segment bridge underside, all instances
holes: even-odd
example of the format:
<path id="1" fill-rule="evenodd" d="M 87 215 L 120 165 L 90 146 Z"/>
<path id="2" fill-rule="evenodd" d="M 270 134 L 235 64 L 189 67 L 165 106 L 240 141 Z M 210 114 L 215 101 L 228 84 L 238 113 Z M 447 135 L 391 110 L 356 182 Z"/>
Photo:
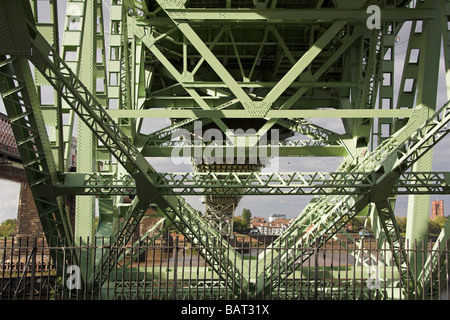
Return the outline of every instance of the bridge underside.
<path id="1" fill-rule="evenodd" d="M 112 246 L 128 245 L 144 217 L 159 217 L 160 221 L 141 235 L 140 242 L 174 228 L 194 245 L 218 278 L 227 279 L 226 286 L 238 291 L 253 285 L 256 295 L 294 274 L 299 261 L 305 261 L 314 253 L 307 247 L 292 254 L 288 248 L 302 248 L 306 240 L 328 239 L 343 231 L 346 224 L 357 215 L 369 217 L 379 247 L 399 248 L 404 245 L 394 214 L 397 195 L 408 194 L 407 246 L 427 239 L 431 194 L 449 194 L 447 171 L 433 172 L 433 147 L 448 134 L 449 109 L 438 88 L 448 89 L 448 79 L 440 78 L 439 60 L 448 74 L 448 31 L 449 1 L 273 0 L 174 1 L 112 0 L 105 6 L 101 0 L 67 1 L 65 15 L 59 1 L 7 0 L 0 3 L 0 30 L 5 36 L 0 39 L 0 90 L 48 244 L 63 238 L 69 246 L 105 237 Z M 286 249 L 274 252 L 278 258 L 269 263 L 260 255 L 258 267 L 249 267 L 239 252 L 215 247 L 217 241 L 227 241 L 232 234 L 232 218 L 242 196 L 299 195 L 314 195 L 312 201 L 299 212 L 292 224 L 271 246 L 284 245 Z M 405 289 L 420 276 L 427 291 L 430 274 L 411 265 L 438 267 L 440 249 L 444 248 L 449 235 L 447 224 L 441 233 L 433 255 L 413 258 L 398 250 L 390 257 Z M 89 266 L 83 275 L 89 285 L 106 283 L 107 272 L 124 261 L 112 252 L 102 257 L 87 251 L 67 253 L 64 258 Z M 280 172 L 278 164 L 284 157 L 340 158 L 343 162 L 331 173 L 317 166 L 314 172 Z M 75 228 L 68 219 L 66 196 L 75 196 Z M 182 196 L 200 196 L 205 206 L 204 216 Z M 76 172 L 70 171 L 72 136 L 77 140 Z M 189 160 L 190 172 L 176 172 L 180 157 Z M 149 163 L 163 157 L 167 172 L 159 172 Z"/>

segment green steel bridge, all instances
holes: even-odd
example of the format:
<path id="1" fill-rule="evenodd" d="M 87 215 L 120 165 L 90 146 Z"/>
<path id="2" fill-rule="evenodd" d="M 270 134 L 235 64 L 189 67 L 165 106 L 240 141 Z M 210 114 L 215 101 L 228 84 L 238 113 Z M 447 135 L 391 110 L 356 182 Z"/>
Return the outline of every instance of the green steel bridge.
<path id="1" fill-rule="evenodd" d="M 257 296 L 270 286 L 278 286 L 295 273 L 298 260 L 305 261 L 314 253 L 305 243 L 335 237 L 355 215 L 370 217 L 378 247 L 394 249 L 427 241 L 431 195 L 449 195 L 450 172 L 433 170 L 433 148 L 449 133 L 450 105 L 437 100 L 439 87 L 449 94 L 449 30 L 450 0 L 360 0 L 68 0 L 63 6 L 60 0 L 3 0 L 0 4 L 0 90 L 48 245 L 64 242 L 68 247 L 83 246 L 88 239 L 107 239 L 110 248 L 128 245 L 142 218 L 151 212 L 162 219 L 150 232 L 159 234 L 174 226 L 196 248 L 218 279 L 225 279 L 225 285 L 237 293 L 249 287 Z M 233 212 L 243 196 L 313 196 L 311 202 L 299 211 L 291 226 L 271 244 L 272 249 L 283 243 L 283 250 L 272 251 L 278 258 L 268 262 L 259 257 L 257 267 L 249 267 L 240 253 L 227 245 L 214 245 L 231 240 Z M 420 291 L 429 290 L 431 270 L 436 270 L 450 233 L 450 223 L 442 229 L 432 255 L 410 257 L 403 251 L 395 251 L 389 259 L 381 257 L 379 263 L 392 262 L 404 289 L 420 277 Z M 101 288 L 109 281 L 105 276 L 112 269 L 124 265 L 120 255 L 65 250 L 64 261 L 88 266 L 82 274 L 87 286 Z M 333 172 L 279 172 L 270 165 L 284 157 L 339 157 L 343 163 Z M 181 156 L 191 160 L 192 173 L 159 172 L 151 166 L 148 157 L 165 157 L 168 163 Z M 406 242 L 402 238 L 394 215 L 398 195 L 408 195 Z M 71 138 L 77 136 L 77 173 L 68 169 Z M 65 196 L 76 196 L 75 229 L 70 225 Z M 183 196 L 204 197 L 205 215 L 193 208 Z M 397 44 L 402 31 L 401 41 L 408 41 L 404 61 L 398 61 Z M 336 132 L 323 126 L 323 118 L 342 125 L 344 132 Z M 147 124 L 155 118 L 170 119 L 163 128 Z M 440 62 L 445 69 L 445 77 L 440 79 Z M 99 225 L 93 224 L 98 210 Z M 150 241 L 145 233 L 140 241 Z"/>

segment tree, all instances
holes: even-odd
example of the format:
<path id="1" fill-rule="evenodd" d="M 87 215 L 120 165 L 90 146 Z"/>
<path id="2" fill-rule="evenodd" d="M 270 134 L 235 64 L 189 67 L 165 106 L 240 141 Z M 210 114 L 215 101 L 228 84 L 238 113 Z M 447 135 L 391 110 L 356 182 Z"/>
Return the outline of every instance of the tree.
<path id="1" fill-rule="evenodd" d="M 17 221 L 16 219 L 6 219 L 0 226 L 0 237 L 10 237 L 15 235 L 15 233 Z"/>
<path id="2" fill-rule="evenodd" d="M 439 224 L 440 229 L 442 229 L 445 225 L 448 219 L 448 217 L 442 216 L 437 216 L 433 219 L 433 223 L 434 221 L 438 226 Z"/>
<path id="3" fill-rule="evenodd" d="M 429 221 L 429 234 L 437 236 L 445 225 L 448 219 L 448 217 L 442 216 L 436 216 L 434 219 Z"/>
<path id="4" fill-rule="evenodd" d="M 429 234 L 437 236 L 440 232 L 441 230 L 441 226 L 440 228 L 439 224 L 432 220 L 430 220 L 429 223 Z"/>
<path id="5" fill-rule="evenodd" d="M 405 217 L 396 217 L 396 221 L 399 228 L 399 230 L 401 234 L 405 234 L 406 232 L 407 218 Z"/>
<path id="6" fill-rule="evenodd" d="M 351 230 L 354 232 L 358 232 L 362 230 L 364 226 L 364 223 L 360 217 L 354 217 L 351 221 L 350 219 Z"/>
<path id="7" fill-rule="evenodd" d="M 242 213 L 242 217 L 246 226 L 247 226 L 251 223 L 250 222 L 252 215 L 250 210 L 246 208 L 244 208 Z"/>
<path id="8" fill-rule="evenodd" d="M 247 227 L 246 223 L 243 218 L 242 216 L 235 216 L 237 217 L 233 217 L 233 230 L 236 231 L 241 232 L 246 231 Z"/>
<path id="9" fill-rule="evenodd" d="M 347 226 L 351 228 L 348 229 L 351 230 L 353 232 L 357 232 L 361 231 L 364 227 L 365 219 L 367 218 L 358 217 L 354 217 L 349 221 L 347 222 Z M 366 232 L 370 232 L 369 228 L 366 228 Z M 370 224 L 367 225 L 370 226 Z"/>

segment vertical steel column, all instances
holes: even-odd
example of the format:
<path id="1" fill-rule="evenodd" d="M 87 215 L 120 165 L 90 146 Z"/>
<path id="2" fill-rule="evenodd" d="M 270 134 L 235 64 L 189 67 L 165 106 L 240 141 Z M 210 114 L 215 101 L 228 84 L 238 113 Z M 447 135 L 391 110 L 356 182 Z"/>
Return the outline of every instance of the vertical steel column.
<path id="1" fill-rule="evenodd" d="M 91 93 L 95 95 L 96 91 L 96 80 L 95 76 L 96 60 L 97 9 L 97 0 L 86 0 L 84 16 L 83 22 L 82 43 L 80 50 L 79 77 L 81 81 Z M 87 245 L 88 238 L 91 245 L 94 238 L 95 200 L 93 196 L 77 196 L 76 201 L 75 224 L 75 243 L 80 246 Z M 96 172 L 96 140 L 93 133 L 87 125 L 81 121 L 77 122 L 77 172 Z M 80 269 L 85 272 L 84 276 L 88 284 L 90 280 L 94 260 L 92 255 L 92 251 L 86 250 L 81 251 L 80 266 L 87 266 Z"/>
<path id="2" fill-rule="evenodd" d="M 49 129 L 49 141 L 59 170 L 64 170 L 64 139 L 63 137 L 62 102 L 57 92 L 53 92 L 53 100 L 45 88 L 47 87 L 53 91 L 52 87 L 36 69 L 34 72 L 34 81 L 40 101 L 45 122 Z M 53 45 L 59 53 L 59 45 L 58 8 L 56 0 L 48 0 L 44 1 L 38 0 L 32 0 L 32 8 L 36 23 L 37 30 L 43 34 L 47 41 Z M 46 4 L 48 4 L 48 11 L 44 9 Z"/>
<path id="3" fill-rule="evenodd" d="M 96 45 L 95 41 L 96 31 L 96 0 L 86 0 L 86 7 L 83 21 L 84 25 L 83 30 L 80 57 L 79 77 L 81 81 L 88 89 L 92 93 L 96 92 L 95 87 L 95 66 L 96 61 L 95 59 Z M 77 144 L 77 171 L 82 172 L 96 172 L 95 159 L 95 145 L 92 131 L 81 121 L 78 123 Z M 90 196 L 76 197 L 76 220 L 75 237 L 78 242 L 81 236 L 84 240 L 88 237 L 94 237 L 94 198 Z M 83 243 L 77 243 L 80 245 Z"/>
<path id="4" fill-rule="evenodd" d="M 441 32 L 442 30 L 440 16 L 440 0 L 429 0 L 422 3 L 424 7 L 433 9 L 436 18 L 426 20 L 422 21 L 422 30 L 417 31 L 422 33 L 420 42 L 419 61 L 416 94 L 416 106 L 425 108 L 428 112 L 429 117 L 433 114 L 436 108 L 441 43 Z M 424 239 L 426 244 L 428 237 L 428 228 L 430 212 L 430 195 L 411 195 L 408 200 L 407 227 L 406 239 L 411 247 L 416 242 L 420 245 Z M 421 157 L 421 159 L 415 163 L 412 170 L 417 172 L 432 171 L 433 153 L 431 149 L 428 153 Z M 417 266 L 423 266 L 420 257 Z M 420 24 L 415 26 L 420 29 Z M 411 32 L 416 32 L 416 30 L 411 30 Z M 404 62 L 409 64 L 409 61 Z"/>

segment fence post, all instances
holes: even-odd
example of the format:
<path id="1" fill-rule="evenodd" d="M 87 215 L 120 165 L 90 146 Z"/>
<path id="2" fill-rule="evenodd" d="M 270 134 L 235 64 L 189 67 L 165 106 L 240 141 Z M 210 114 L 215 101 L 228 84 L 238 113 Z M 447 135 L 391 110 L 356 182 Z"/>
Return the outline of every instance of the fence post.
<path id="1" fill-rule="evenodd" d="M 34 289 L 35 279 L 36 261 L 37 243 L 37 239 L 35 236 L 33 239 L 33 246 L 31 254 L 33 255 L 32 258 L 31 278 L 30 287 L 30 300 L 34 300 Z"/>
<path id="2" fill-rule="evenodd" d="M 18 278 L 18 281 L 13 299 L 14 300 L 16 300 L 19 292 L 21 283 L 25 278 L 24 287 L 24 297 L 25 299 L 26 289 L 26 277 L 27 271 L 32 255 L 34 256 L 34 253 L 36 248 L 34 246 L 30 255 L 27 259 L 21 274 L 20 279 Z M 22 238 L 19 238 L 19 248 L 18 267 L 17 278 L 18 276 L 19 278 L 21 262 L 20 261 L 20 256 L 21 242 Z"/>
<path id="3" fill-rule="evenodd" d="M 312 299 L 317 300 L 318 279 L 318 241 L 320 240 L 316 240 L 314 243 L 314 298 Z"/>
<path id="4" fill-rule="evenodd" d="M 175 238 L 174 255 L 174 267 L 173 284 L 172 299 L 175 300 L 176 300 L 177 285 L 177 273 L 178 255 L 178 234 Z"/>

